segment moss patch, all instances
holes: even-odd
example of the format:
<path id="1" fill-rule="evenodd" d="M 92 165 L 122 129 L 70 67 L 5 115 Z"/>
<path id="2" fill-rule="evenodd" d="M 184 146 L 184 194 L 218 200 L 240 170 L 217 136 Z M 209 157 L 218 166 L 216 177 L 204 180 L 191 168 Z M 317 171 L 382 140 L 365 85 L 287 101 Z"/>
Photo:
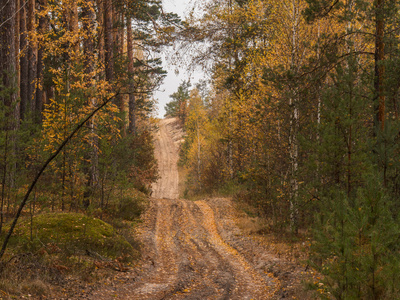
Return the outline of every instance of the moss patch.
<path id="1" fill-rule="evenodd" d="M 90 217 L 77 213 L 50 213 L 34 216 L 32 224 L 30 218 L 23 218 L 17 226 L 9 246 L 15 252 L 20 253 L 29 251 L 33 252 L 41 250 L 47 252 L 62 253 L 68 256 L 87 254 L 88 252 L 95 252 L 103 256 L 113 259 L 123 256 L 126 258 L 133 255 L 135 251 L 123 236 L 119 235 L 112 226 L 98 219 Z"/>
<path id="2" fill-rule="evenodd" d="M 67 290 L 74 294 L 77 284 L 83 284 L 97 282 L 114 275 L 115 270 L 122 270 L 129 267 L 140 257 L 139 246 L 134 238 L 133 233 L 134 222 L 124 221 L 124 230 L 129 231 L 128 240 L 124 236 L 122 230 L 118 230 L 111 225 L 101 220 L 78 213 L 46 213 L 35 216 L 31 223 L 31 218 L 25 215 L 20 219 L 12 236 L 4 259 L 0 264 L 0 299 L 15 299 L 28 298 L 30 294 L 34 299 L 41 299 L 49 297 L 56 299 Z M 4 238 L 4 232 L 0 235 L 0 243 Z M 9 226 L 5 226 L 4 230 L 8 232 Z"/>

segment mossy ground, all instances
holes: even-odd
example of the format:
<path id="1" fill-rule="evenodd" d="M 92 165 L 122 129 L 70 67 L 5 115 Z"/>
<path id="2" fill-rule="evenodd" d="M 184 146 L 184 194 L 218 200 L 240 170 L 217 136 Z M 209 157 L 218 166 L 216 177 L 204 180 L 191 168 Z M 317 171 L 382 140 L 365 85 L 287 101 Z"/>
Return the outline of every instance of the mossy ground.
<path id="1" fill-rule="evenodd" d="M 136 222 L 120 219 L 119 229 L 103 221 L 80 213 L 44 213 L 33 217 L 25 216 L 20 219 L 10 240 L 5 256 L 0 264 L 0 299 L 19 299 L 25 295 L 31 295 L 36 299 L 50 295 L 54 289 L 61 288 L 68 278 L 75 278 L 75 280 L 94 281 L 111 275 L 110 267 L 123 265 L 127 268 L 139 258 L 139 246 L 133 236 L 133 228 Z M 3 231 L 0 242 L 4 239 L 5 234 Z M 6 225 L 5 232 L 9 229 Z"/>
<path id="2" fill-rule="evenodd" d="M 57 252 L 62 253 L 67 256 L 81 255 L 88 251 L 97 253 L 108 258 L 113 259 L 120 257 L 133 255 L 133 247 L 127 242 L 125 238 L 118 234 L 112 226 L 98 219 L 77 213 L 48 213 L 33 217 L 32 222 L 30 218 L 24 218 L 17 226 L 10 242 L 10 246 L 16 253 L 33 252 L 40 250 L 48 252 Z"/>

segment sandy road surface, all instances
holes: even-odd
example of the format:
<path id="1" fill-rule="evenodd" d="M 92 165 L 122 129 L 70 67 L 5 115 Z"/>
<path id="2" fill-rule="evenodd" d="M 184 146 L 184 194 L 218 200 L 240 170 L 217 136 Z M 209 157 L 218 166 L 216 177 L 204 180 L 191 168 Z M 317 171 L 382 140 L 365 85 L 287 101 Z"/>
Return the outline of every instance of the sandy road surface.
<path id="1" fill-rule="evenodd" d="M 282 281 L 279 269 L 280 260 L 269 254 L 256 242 L 249 238 L 243 236 L 234 221 L 234 209 L 228 199 L 213 199 L 194 202 L 178 199 L 177 144 L 181 138 L 174 119 L 161 120 L 156 145 L 156 154 L 159 159 L 161 178 L 153 187 L 153 196 L 148 209 L 143 217 L 143 222 L 137 233 L 142 243 L 143 260 L 141 266 L 132 271 L 121 275 L 102 288 L 93 290 L 90 294 L 81 294 L 80 299 L 196 299 L 202 300 L 211 299 L 282 299 L 294 295 L 285 289 L 289 284 Z M 271 275 L 272 271 L 276 276 Z"/>
<path id="2" fill-rule="evenodd" d="M 159 131 L 156 133 L 155 140 L 155 156 L 159 163 L 159 172 L 160 178 L 153 186 L 153 192 L 152 196 L 159 199 L 163 198 L 170 199 L 176 199 L 179 197 L 178 188 L 179 179 L 177 166 L 178 156 L 178 150 L 180 138 L 180 133 L 178 122 L 174 117 L 169 119 L 165 119 L 160 121 Z"/>
<path id="3" fill-rule="evenodd" d="M 140 282 L 134 285 L 129 296 L 132 299 L 265 299 L 272 290 L 272 282 L 270 278 L 255 271 L 249 263 L 234 249 L 224 242 L 218 232 L 213 209 L 204 201 L 193 202 L 185 200 L 178 200 L 178 172 L 177 168 L 179 133 L 175 119 L 168 119 L 160 121 L 160 128 L 156 138 L 156 157 L 159 162 L 160 178 L 153 187 L 153 199 L 149 210 L 145 217 L 145 225 L 142 229 L 141 236 L 146 248 L 144 252 L 149 254 L 148 258 L 153 266 Z"/>

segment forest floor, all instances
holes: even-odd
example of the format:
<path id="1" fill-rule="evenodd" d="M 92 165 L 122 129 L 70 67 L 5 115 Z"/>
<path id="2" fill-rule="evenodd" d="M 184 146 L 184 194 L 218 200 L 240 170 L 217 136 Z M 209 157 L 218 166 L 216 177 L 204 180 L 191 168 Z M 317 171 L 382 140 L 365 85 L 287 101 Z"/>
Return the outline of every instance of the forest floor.
<path id="1" fill-rule="evenodd" d="M 178 199 L 178 189 L 179 179 L 177 165 L 179 144 L 183 138 L 176 119 L 161 120 L 156 137 L 156 156 L 159 162 L 160 179 L 153 187 L 153 196 L 136 233 L 142 244 L 142 258 L 138 265 L 126 272 L 118 272 L 101 283 L 82 285 L 78 286 L 73 293 L 67 292 L 64 299 L 231 299 L 311 299 L 313 294 L 304 291 L 303 281 L 312 280 L 314 275 L 301 262 L 301 251 L 292 251 L 293 247 L 286 246 L 280 247 L 261 234 L 253 234 L 244 230 L 246 222 L 252 224 L 254 220 L 243 221 L 245 215 L 237 209 L 235 203 L 230 199 L 218 198 L 193 201 Z"/>

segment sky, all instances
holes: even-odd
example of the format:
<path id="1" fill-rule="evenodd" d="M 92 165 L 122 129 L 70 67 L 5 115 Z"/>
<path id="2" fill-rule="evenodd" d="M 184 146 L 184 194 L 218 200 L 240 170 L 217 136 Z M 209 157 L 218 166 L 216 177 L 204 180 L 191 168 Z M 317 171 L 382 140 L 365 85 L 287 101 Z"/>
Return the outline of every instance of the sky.
<path id="1" fill-rule="evenodd" d="M 166 56 L 168 56 L 168 52 L 165 52 L 163 59 L 163 69 L 167 71 L 168 73 L 164 80 L 164 82 L 159 89 L 159 90 L 154 93 L 154 98 L 158 100 L 158 108 L 157 117 L 163 118 L 165 113 L 164 106 L 172 99 L 168 96 L 176 91 L 179 85 L 183 80 L 187 80 L 190 78 L 192 85 L 198 82 L 203 76 L 202 72 L 197 72 L 189 75 L 184 67 L 178 67 L 171 64 L 168 60 Z M 163 0 L 163 6 L 165 11 L 177 13 L 183 20 L 185 16 L 185 12 L 189 12 L 192 7 L 191 0 Z"/>

